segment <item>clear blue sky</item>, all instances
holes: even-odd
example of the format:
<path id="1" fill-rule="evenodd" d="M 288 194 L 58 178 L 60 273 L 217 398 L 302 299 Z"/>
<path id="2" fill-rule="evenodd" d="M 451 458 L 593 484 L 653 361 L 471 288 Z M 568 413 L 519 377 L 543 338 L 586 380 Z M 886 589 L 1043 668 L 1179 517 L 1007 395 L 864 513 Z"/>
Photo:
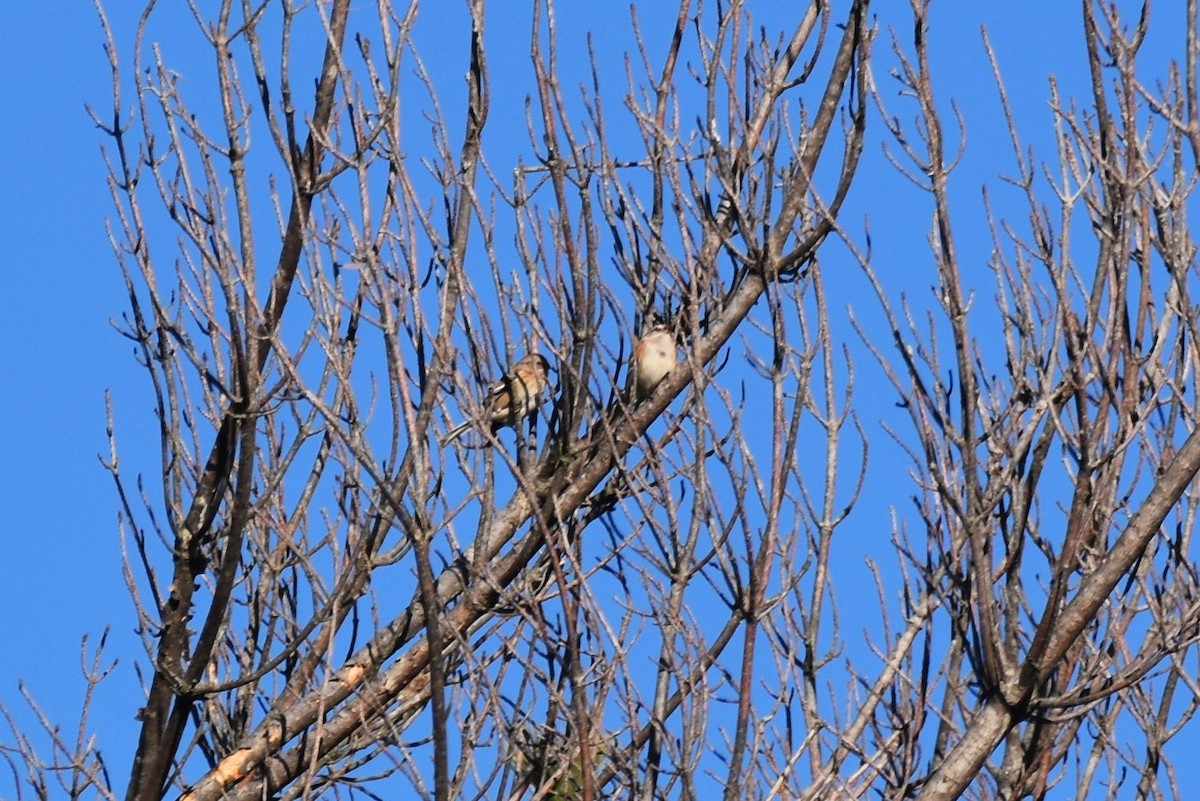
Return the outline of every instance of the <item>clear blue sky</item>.
<path id="1" fill-rule="evenodd" d="M 107 113 L 110 103 L 110 79 L 99 21 L 89 2 L 10 3 L 0 30 L 0 59 L 3 63 L 5 112 L 0 118 L 0 151 L 5 157 L 0 209 L 6 230 L 0 241 L 0 361 L 5 379 L 0 395 L 0 503 L 4 510 L 0 575 L 0 696 L 24 725 L 33 726 L 15 687 L 23 677 L 47 714 L 71 731 L 83 684 L 79 670 L 79 638 L 113 627 L 108 654 L 120 662 L 97 699 L 95 723 L 114 779 L 122 787 L 137 730 L 134 716 L 141 699 L 133 664 L 145 658 L 133 633 L 134 613 L 122 579 L 115 491 L 98 458 L 107 456 L 105 393 L 113 395 L 123 462 L 152 476 L 157 467 L 157 441 L 150 384 L 132 358 L 132 346 L 109 325 L 126 307 L 122 281 L 104 233 L 110 205 L 99 148 L 102 139 L 83 110 L 86 102 Z M 970 126 L 968 156 L 955 180 L 964 211 L 958 216 L 968 253 L 982 267 L 989 247 L 980 211 L 979 185 L 1010 169 L 1011 156 L 979 36 L 980 21 L 988 23 L 1025 136 L 1041 147 L 1040 158 L 1052 158 L 1046 76 L 1057 71 L 1065 92 L 1082 92 L 1084 82 L 1078 3 L 948 1 L 935 5 L 934 34 L 940 44 L 939 95 L 962 103 Z M 882 214 L 879 197 L 902 191 L 903 182 L 882 164 L 878 127 L 868 137 L 868 156 L 846 220 L 849 227 L 870 207 L 876 250 L 912 276 L 908 288 L 922 293 L 933 281 L 925 239 L 929 208 L 899 204 Z M 136 3 L 113 0 L 110 12 L 121 44 L 128 47 Z M 860 368 L 860 392 L 887 391 L 878 374 Z M 902 4 L 878 2 L 876 13 L 895 14 Z M 901 37 L 910 34 L 904 16 L 891 19 Z M 886 436 L 876 436 L 877 455 L 886 459 Z M 889 43 L 886 29 L 876 47 L 882 56 Z M 1174 3 L 1162 3 L 1155 11 L 1174 14 Z M 185 3 L 174 10 L 191 24 Z M 461 64 L 450 74 L 460 82 Z"/>
<path id="2" fill-rule="evenodd" d="M 0 697 L 28 725 L 33 725 L 15 686 L 22 677 L 50 716 L 72 731 L 83 686 L 79 666 L 80 637 L 88 632 L 97 639 L 107 625 L 113 625 L 113 655 L 121 659 L 112 685 L 97 699 L 117 775 L 127 772 L 139 689 L 132 669 L 140 648 L 133 634 L 132 606 L 123 587 L 113 486 L 97 459 L 106 452 L 104 392 L 112 391 L 115 404 L 150 421 L 152 406 L 145 379 L 132 360 L 130 343 L 118 336 L 108 322 L 123 313 L 124 290 L 106 239 L 104 223 L 109 203 L 97 133 L 84 112 L 84 102 L 111 107 L 111 91 L 99 20 L 90 2 L 14 4 L 0 33 L 0 54 L 7 77 L 0 131 L 0 151 L 7 155 L 0 210 L 9 232 L 0 245 L 0 361 L 6 378 L 0 397 L 0 418 L 5 446 L 0 462 L 0 505 L 5 509 L 0 566 Z M 148 457 L 150 428 L 130 441 L 131 453 Z"/>

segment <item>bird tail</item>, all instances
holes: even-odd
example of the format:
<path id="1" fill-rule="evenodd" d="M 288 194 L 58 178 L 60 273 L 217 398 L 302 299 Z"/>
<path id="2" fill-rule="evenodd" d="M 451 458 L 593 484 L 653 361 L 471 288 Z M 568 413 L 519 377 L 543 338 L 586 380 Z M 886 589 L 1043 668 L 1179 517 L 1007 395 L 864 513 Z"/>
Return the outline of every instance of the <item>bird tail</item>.
<path id="1" fill-rule="evenodd" d="M 460 437 L 471 425 L 471 421 L 465 421 L 450 429 L 441 439 L 441 445 L 444 447 L 452 443 Z"/>

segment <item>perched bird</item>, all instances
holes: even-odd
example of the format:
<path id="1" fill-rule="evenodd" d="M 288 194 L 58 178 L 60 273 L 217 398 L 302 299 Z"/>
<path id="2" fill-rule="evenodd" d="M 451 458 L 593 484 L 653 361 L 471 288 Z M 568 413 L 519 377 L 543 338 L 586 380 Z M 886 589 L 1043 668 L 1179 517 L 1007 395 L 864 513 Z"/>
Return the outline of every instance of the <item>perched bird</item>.
<path id="1" fill-rule="evenodd" d="M 677 352 L 674 335 L 665 323 L 658 322 L 645 332 L 633 348 L 629 362 L 626 390 L 632 403 L 636 403 L 646 398 L 672 369 L 676 366 Z"/>
<path id="2" fill-rule="evenodd" d="M 490 386 L 484 403 L 487 417 L 493 434 L 503 427 L 516 425 L 532 413 L 548 383 L 548 372 L 552 369 L 548 360 L 541 353 L 532 353 L 517 362 L 504 377 Z M 443 444 L 448 444 L 456 439 L 472 425 L 472 421 L 466 421 L 449 430 L 443 439 Z"/>

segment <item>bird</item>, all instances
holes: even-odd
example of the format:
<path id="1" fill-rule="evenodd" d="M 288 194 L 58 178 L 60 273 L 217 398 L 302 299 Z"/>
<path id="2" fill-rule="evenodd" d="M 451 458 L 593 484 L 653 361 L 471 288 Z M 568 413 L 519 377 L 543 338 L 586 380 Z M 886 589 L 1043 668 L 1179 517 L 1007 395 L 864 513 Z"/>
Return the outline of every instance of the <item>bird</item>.
<path id="1" fill-rule="evenodd" d="M 553 369 L 545 356 L 539 353 L 532 353 L 519 360 L 501 379 L 490 386 L 484 403 L 486 416 L 490 424 L 490 430 L 494 434 L 504 427 L 510 426 L 515 428 L 519 422 L 530 415 L 536 407 L 540 396 L 547 386 L 549 371 Z M 468 420 L 450 429 L 443 438 L 443 444 L 448 444 L 456 439 L 471 426 L 473 421 Z"/>
<path id="2" fill-rule="evenodd" d="M 672 369 L 676 366 L 677 356 L 675 337 L 667 325 L 660 321 L 651 326 L 642 336 L 633 348 L 629 361 L 627 385 L 626 390 L 632 402 L 636 403 L 646 398 Z"/>

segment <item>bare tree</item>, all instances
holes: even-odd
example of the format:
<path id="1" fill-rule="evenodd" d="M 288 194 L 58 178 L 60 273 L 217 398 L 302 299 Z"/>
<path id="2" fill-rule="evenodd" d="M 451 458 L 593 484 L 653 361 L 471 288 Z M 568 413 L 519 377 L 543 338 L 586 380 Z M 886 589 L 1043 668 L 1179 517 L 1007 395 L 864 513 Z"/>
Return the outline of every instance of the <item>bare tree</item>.
<path id="1" fill-rule="evenodd" d="M 131 45 L 107 34 L 114 89 L 111 112 L 92 114 L 105 133 L 114 211 L 110 236 L 131 300 L 122 324 L 154 386 L 163 483 L 152 488 L 111 453 L 129 579 L 146 651 L 146 695 L 126 799 L 300 798 L 319 794 L 513 798 L 739 798 L 1006 798 L 1096 794 L 1179 797 L 1166 750 L 1196 710 L 1197 575 L 1190 557 L 1197 496 L 1195 251 L 1186 208 L 1197 177 L 1196 7 L 1189 1 L 1180 58 L 1165 77 L 1139 74 L 1147 14 L 1131 26 L 1112 7 L 1081 3 L 1093 93 L 1083 107 L 1052 90 L 1058 148 L 1049 161 L 1026 148 L 1009 113 L 1015 186 L 1029 207 L 1022 221 L 991 216 L 996 324 L 972 303 L 981 294 L 957 252 L 951 179 L 962 134 L 945 117 L 929 62 L 928 3 L 915 0 L 887 55 L 865 0 L 755 17 L 747 3 L 681 2 L 667 27 L 631 16 L 635 44 L 618 87 L 591 38 L 584 79 L 565 70 L 555 4 L 532 4 L 527 81 L 492 67 L 513 45 L 489 35 L 497 9 L 469 1 L 463 29 L 423 38 L 417 3 L 224 3 L 210 19 L 192 6 L 196 33 L 211 53 L 212 92 L 153 42 L 156 25 L 180 23 L 180 12 L 147 4 Z M 879 568 L 875 660 L 849 660 L 830 553 L 863 493 L 871 431 L 889 432 L 911 455 L 916 516 L 894 498 L 895 569 Z M 930 200 L 934 307 L 899 296 L 862 229 L 843 216 L 871 118 L 892 162 Z M 88 731 L 86 707 L 75 744 L 56 737 L 47 759 L 9 717 L 14 785 L 46 798 L 55 774 L 70 796 L 121 794 Z M 839 326 L 828 253 L 851 253 L 877 297 L 853 304 L 888 326 Z M 857 413 L 855 351 L 873 354 L 911 427 Z M 626 372 L 635 341 L 661 318 L 679 351 L 675 368 L 639 390 Z M 462 46 L 463 93 L 427 66 L 448 41 Z M 519 147 L 495 120 L 520 106 L 528 139 Z M 106 675 L 102 653 L 86 650 L 90 689 Z M 892 58 L 898 97 L 871 69 Z M 1001 60 L 989 46 L 997 91 L 1005 99 Z"/>
<path id="2" fill-rule="evenodd" d="M 889 769 L 895 788 L 927 798 L 959 798 L 971 785 L 978 798 L 1043 797 L 1068 776 L 1078 797 L 1125 797 L 1124 783 L 1136 784 L 1137 797 L 1180 797 L 1163 748 L 1196 711 L 1198 685 L 1183 655 L 1195 654 L 1200 618 L 1192 543 L 1198 490 L 1190 486 L 1200 464 L 1200 434 L 1195 431 L 1196 308 L 1188 298 L 1195 287 L 1196 249 L 1187 225 L 1187 202 L 1197 178 L 1196 7 L 1190 2 L 1181 28 L 1185 67 L 1154 86 L 1139 78 L 1138 59 L 1149 21 L 1146 8 L 1131 27 L 1113 5 L 1081 4 L 1093 96 L 1084 110 L 1063 99 L 1051 83 L 1056 137 L 1055 160 L 1040 164 L 1017 133 L 996 55 L 987 44 L 1009 125 L 1016 173 L 1007 179 L 1025 195 L 1026 220 L 990 219 L 994 242 L 991 263 L 1003 337 L 975 314 L 956 240 L 948 178 L 957 159 L 938 106 L 928 54 L 928 2 L 913 1 L 913 45 L 896 42 L 897 79 L 917 109 L 915 127 L 886 111 L 895 163 L 931 196 L 933 213 L 932 246 L 940 305 L 924 314 L 890 300 L 883 275 L 862 257 L 883 305 L 901 357 L 888 371 L 917 432 L 912 456 L 920 487 L 923 546 L 897 531 L 898 553 L 911 564 L 903 631 L 888 644 L 897 673 L 867 696 L 878 738 L 893 737 Z M 933 626 L 942 617 L 951 625 L 948 647 L 932 649 Z"/>

